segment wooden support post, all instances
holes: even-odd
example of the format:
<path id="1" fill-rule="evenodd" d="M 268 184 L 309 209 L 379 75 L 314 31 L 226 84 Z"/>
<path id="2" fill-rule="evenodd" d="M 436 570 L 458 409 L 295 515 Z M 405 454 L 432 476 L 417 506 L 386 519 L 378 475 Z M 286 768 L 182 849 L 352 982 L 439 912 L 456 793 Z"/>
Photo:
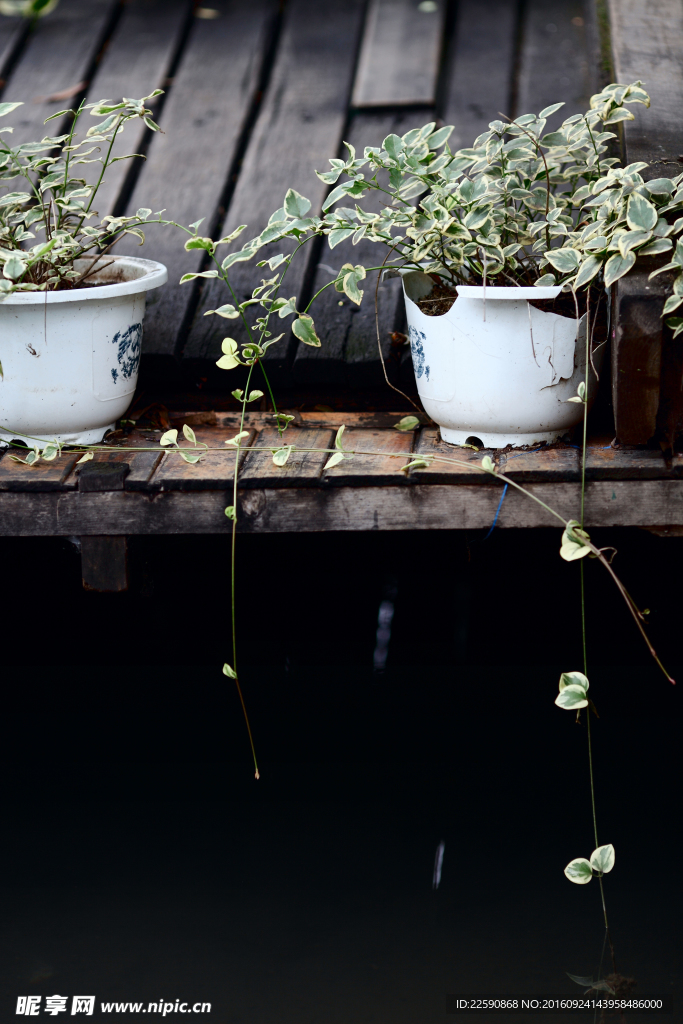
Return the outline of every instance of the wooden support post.
<path id="1" fill-rule="evenodd" d="M 128 590 L 127 553 L 127 538 L 123 536 L 101 536 L 87 535 L 81 537 L 81 559 L 83 587 L 87 590 L 102 592 L 121 592 Z"/>
<path id="2" fill-rule="evenodd" d="M 101 592 L 121 592 L 128 589 L 127 553 L 127 537 L 120 535 L 82 535 L 81 540 L 81 560 L 83 585 L 85 589 Z M 83 465 L 80 472 L 78 489 L 80 493 L 123 491 L 125 480 L 130 468 L 127 463 L 115 462 L 93 461 Z"/>

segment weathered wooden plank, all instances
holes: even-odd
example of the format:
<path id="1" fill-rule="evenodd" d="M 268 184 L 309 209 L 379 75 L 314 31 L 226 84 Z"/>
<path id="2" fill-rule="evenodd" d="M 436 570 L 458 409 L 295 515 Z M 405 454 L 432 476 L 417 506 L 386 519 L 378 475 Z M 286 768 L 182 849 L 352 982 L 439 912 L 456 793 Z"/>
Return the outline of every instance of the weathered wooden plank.
<path id="1" fill-rule="evenodd" d="M 136 430 L 125 436 L 121 430 L 109 436 L 105 445 L 100 450 L 92 449 L 93 459 L 90 463 L 75 464 L 66 480 L 66 486 L 79 486 L 79 477 L 84 467 L 103 462 L 128 464 L 128 469 L 124 483 L 125 489 L 137 490 L 146 488 L 163 455 L 163 451 L 158 444 L 162 431 L 140 431 Z M 153 449 L 139 451 L 130 449 Z"/>
<path id="2" fill-rule="evenodd" d="M 381 386 L 384 380 L 378 351 L 374 301 L 377 273 L 369 273 L 363 286 L 364 298 L 360 308 L 331 286 L 320 296 L 311 310 L 321 342 L 321 348 L 299 345 L 293 366 L 294 380 L 314 384 L 345 384 L 351 387 Z M 313 294 L 330 282 L 344 263 L 362 264 L 366 267 L 380 266 L 389 252 L 385 246 L 364 241 L 355 246 L 349 240 L 330 250 L 326 240 L 321 247 L 312 290 Z M 420 126 L 430 118 L 427 112 L 421 115 L 404 112 L 389 114 L 356 114 L 351 125 L 347 140 L 361 153 L 366 145 L 379 145 L 391 133 L 402 135 L 412 127 Z M 387 279 L 380 284 L 378 295 L 380 334 L 383 354 L 392 383 L 398 384 L 399 360 L 391 339 L 391 333 L 402 329 L 405 316 L 400 279 Z M 369 194 L 363 201 L 363 208 L 379 211 L 382 194 Z"/>
<path id="3" fill-rule="evenodd" d="M 491 483 L 491 476 L 481 470 L 481 461 L 486 454 L 493 458 L 495 454 L 492 450 L 475 451 L 446 443 L 441 438 L 438 428 L 426 427 L 420 431 L 414 451 L 415 455 L 443 457 L 454 461 L 448 462 L 434 461 L 429 468 L 411 470 L 411 476 L 421 483 L 442 483 L 457 484 L 466 483 L 479 484 Z"/>
<path id="4" fill-rule="evenodd" d="M 370 0 L 352 95 L 352 106 L 361 107 L 413 105 L 431 105 L 435 103 L 447 1 L 441 0 L 431 5 L 418 4 L 413 0 Z"/>
<path id="5" fill-rule="evenodd" d="M 152 488 L 164 490 L 184 490 L 225 489 L 232 486 L 236 453 L 235 449 L 225 445 L 225 441 L 235 436 L 235 429 L 207 428 L 200 428 L 194 432 L 198 442 L 207 444 L 214 449 L 202 455 L 201 462 L 194 464 L 187 464 L 178 453 L 167 452 L 149 483 Z M 242 442 L 245 448 L 253 444 L 256 433 L 252 428 Z M 240 465 L 244 462 L 245 452 L 240 449 Z M 187 448 L 194 455 L 194 448 Z"/>
<path id="6" fill-rule="evenodd" d="M 166 81 L 191 9 L 188 0 L 130 0 L 125 6 L 95 74 L 88 88 L 88 96 L 91 101 L 105 98 L 119 101 L 123 95 L 135 98 L 150 94 L 154 89 L 173 87 Z M 112 213 L 131 165 L 131 161 L 119 161 L 110 166 L 98 192 L 96 205 L 101 216 Z M 149 139 L 150 131 L 141 122 L 130 122 L 124 133 L 117 139 L 114 156 L 143 152 Z M 158 101 L 151 101 L 153 109 Z"/>
<path id="7" fill-rule="evenodd" d="M 515 59 L 515 45 L 519 3 L 514 0 L 488 0 L 485 4 L 478 0 L 460 0 L 457 9 L 456 29 L 448 56 L 449 72 L 443 112 L 444 122 L 455 126 L 450 142 L 452 150 L 471 146 L 475 138 L 485 130 L 491 120 L 499 118 L 499 111 L 512 117 L 513 78 Z"/>
<path id="8" fill-rule="evenodd" d="M 341 146 L 358 37 L 362 26 L 363 4 L 360 0 L 326 6 L 314 0 L 294 0 L 286 6 L 284 25 L 270 82 L 242 166 L 223 231 L 227 233 L 243 222 L 250 225 L 243 238 L 253 237 L 260 232 L 291 186 L 311 200 L 313 213 L 319 213 L 328 188 L 314 175 L 314 169 L 327 168 L 327 158 L 338 155 Z M 231 321 L 229 333 L 218 317 L 203 317 L 204 312 L 226 301 L 225 287 L 210 281 L 204 292 L 184 353 L 184 362 L 192 371 L 206 376 L 223 391 L 234 386 L 229 375 L 215 370 L 215 361 L 220 354 L 220 342 L 227 332 L 238 341 L 247 340 L 239 321 Z M 295 350 L 296 340 L 286 326 L 286 337 L 267 351 L 264 361 L 272 380 L 283 381 Z M 308 244 L 287 272 L 284 293 L 301 297 L 310 267 L 317 261 L 315 248 Z M 251 296 L 252 290 L 268 272 L 239 262 L 231 272 L 231 282 L 239 301 Z M 281 244 L 263 249 L 264 257 L 284 250 Z"/>
<path id="9" fill-rule="evenodd" d="M 285 465 L 280 467 L 274 465 L 271 450 L 292 444 L 299 448 L 329 449 L 333 446 L 334 433 L 328 429 L 303 429 L 290 426 L 282 439 L 275 428 L 267 428 L 259 432 L 253 443 L 254 448 L 268 448 L 267 452 L 252 451 L 247 454 L 239 476 L 239 487 L 284 487 L 314 485 L 319 483 L 323 467 L 331 454 L 321 451 L 313 452 L 293 451 Z"/>
<path id="10" fill-rule="evenodd" d="M 14 16 L 5 16 L 0 19 L 0 91 L 4 87 L 6 80 L 9 75 L 10 69 L 20 48 L 23 44 L 29 31 L 27 19 Z"/>
<path id="11" fill-rule="evenodd" d="M 100 592 L 122 592 L 128 590 L 127 540 L 125 536 L 85 535 L 80 538 L 82 581 L 85 589 Z"/>
<path id="12" fill-rule="evenodd" d="M 548 448 L 542 447 L 535 450 L 519 452 L 512 451 L 506 452 L 502 461 L 502 471 L 511 478 L 522 484 L 540 481 L 559 481 L 578 480 L 580 476 L 580 462 L 578 449 L 570 446 Z"/>
<path id="13" fill-rule="evenodd" d="M 248 5 L 235 0 L 212 0 L 211 6 L 221 15 L 213 20 L 196 18 L 163 110 L 163 134 L 154 134 L 144 165 L 128 205 L 128 212 L 145 206 L 155 211 L 165 208 L 167 217 L 185 225 L 204 217 L 203 232 L 210 234 L 223 213 L 222 202 L 256 95 L 270 27 L 276 10 L 275 0 L 253 0 Z M 161 261 L 168 267 L 169 283 L 148 296 L 142 359 L 159 384 L 160 376 L 177 372 L 177 361 L 197 295 L 190 283 L 179 287 L 181 274 L 201 270 L 203 251 L 184 252 L 185 237 L 176 229 L 149 225 L 143 250 L 130 240 L 116 250 Z"/>
<path id="14" fill-rule="evenodd" d="M 416 485 L 406 486 L 243 489 L 238 496 L 238 531 L 256 533 L 423 529 L 475 529 L 490 526 L 500 501 L 501 488 L 475 485 Z M 154 494 L 127 491 L 85 495 L 76 491 L 42 494 L 0 492 L 0 534 L 7 536 L 46 536 L 204 534 L 228 533 L 232 525 L 223 512 L 232 492 L 229 488 L 196 492 L 166 491 Z M 601 526 L 683 527 L 683 480 L 613 481 L 590 481 L 586 496 L 586 523 L 589 528 Z M 561 527 L 561 523 L 533 501 L 510 488 L 501 507 L 497 525 L 502 528 Z M 532 483 L 528 490 L 568 519 L 577 517 L 580 507 L 580 486 L 576 483 Z"/>
<path id="15" fill-rule="evenodd" d="M 679 122 L 683 99 L 683 7 L 679 0 L 658 0 L 657 4 L 643 0 L 608 0 L 614 65 L 617 81 L 627 83 L 639 79 L 644 82 L 652 100 L 649 110 L 639 105 L 634 108 L 635 122 L 625 123 L 626 162 L 645 161 L 652 165 L 644 174 L 645 178 L 672 177 L 681 172 L 681 136 Z"/>
<path id="16" fill-rule="evenodd" d="M 39 20 L 9 78 L 3 97 L 4 101 L 22 101 L 24 105 L 13 113 L 9 122 L 14 128 L 12 145 L 60 133 L 60 121 L 44 125 L 45 119 L 60 110 L 73 106 L 86 87 L 99 51 L 105 40 L 107 32 L 119 5 L 117 0 L 65 0 L 48 16 Z M 72 90 L 73 94 L 68 96 L 64 93 Z"/>
<path id="17" fill-rule="evenodd" d="M 330 484 L 341 485 L 353 483 L 358 487 L 385 484 L 404 485 L 408 483 L 406 475 L 400 472 L 402 466 L 409 461 L 415 442 L 415 431 L 405 432 L 361 429 L 351 429 L 344 433 L 342 440 L 344 451 L 361 453 L 376 452 L 381 454 L 375 455 L 359 454 L 346 459 L 324 473 L 324 480 Z"/>
<path id="18" fill-rule="evenodd" d="M 614 447 L 609 443 L 605 442 L 601 444 L 588 444 L 586 455 L 586 478 L 590 480 L 597 479 L 656 479 L 669 477 L 671 472 L 667 465 L 661 450 L 624 447 Z"/>
<path id="19" fill-rule="evenodd" d="M 74 488 L 76 484 L 70 478 L 71 472 L 80 455 L 71 453 L 59 456 L 52 461 L 40 461 L 33 467 L 14 461 L 7 452 L 0 461 L 0 491 L 8 491 L 47 492 Z M 15 453 L 19 458 L 25 458 L 27 452 L 16 448 Z"/>
<path id="20" fill-rule="evenodd" d="M 591 95 L 597 91 L 598 76 L 585 22 L 587 5 L 581 0 L 527 0 L 523 9 L 522 38 L 515 114 L 534 113 L 555 102 L 565 101 L 565 107 L 554 117 L 558 122 L 572 114 L 585 111 L 589 105 Z"/>

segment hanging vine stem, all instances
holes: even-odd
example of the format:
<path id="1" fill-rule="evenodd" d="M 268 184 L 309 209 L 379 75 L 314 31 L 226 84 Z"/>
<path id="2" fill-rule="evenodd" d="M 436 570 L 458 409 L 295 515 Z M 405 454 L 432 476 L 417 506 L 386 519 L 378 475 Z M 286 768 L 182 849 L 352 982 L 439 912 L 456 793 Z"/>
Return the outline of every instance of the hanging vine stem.
<path id="1" fill-rule="evenodd" d="M 379 323 L 378 292 L 383 270 L 391 253 L 395 251 L 396 246 L 393 246 L 388 252 L 378 272 L 375 290 L 374 302 L 375 304 L 375 319 L 376 333 L 379 355 L 386 384 L 408 401 L 416 410 L 421 416 L 424 411 L 407 395 L 389 381 L 382 349 Z"/>

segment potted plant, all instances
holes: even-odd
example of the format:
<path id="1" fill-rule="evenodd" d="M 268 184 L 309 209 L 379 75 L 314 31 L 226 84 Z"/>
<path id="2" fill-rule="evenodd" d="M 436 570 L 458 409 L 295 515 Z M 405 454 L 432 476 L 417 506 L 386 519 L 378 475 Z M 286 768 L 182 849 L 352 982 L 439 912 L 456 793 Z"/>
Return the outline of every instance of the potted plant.
<path id="1" fill-rule="evenodd" d="M 236 262 L 253 258 L 264 246 L 292 239 L 296 248 L 257 263 L 279 272 L 257 289 L 249 302 L 212 311 L 244 319 L 251 345 L 242 355 L 248 359 L 272 343 L 267 315 L 246 326 L 246 309 L 253 302 L 282 317 L 296 313 L 292 331 L 304 344 L 319 344 L 309 307 L 299 311 L 296 297 L 279 297 L 291 258 L 311 237 L 326 235 L 331 249 L 346 239 L 382 242 L 388 251 L 378 267 L 344 264 L 330 284 L 360 305 L 367 270 L 398 272 L 403 278 L 411 350 L 420 399 L 447 442 L 500 447 L 555 440 L 581 420 L 583 400 L 592 403 L 607 332 L 607 290 L 633 267 L 637 256 L 668 252 L 683 226 L 683 218 L 670 222 L 670 215 L 683 208 L 683 176 L 645 182 L 640 172 L 648 165 L 636 162 L 623 168 L 609 149 L 617 133 L 606 129 L 634 117 L 627 104 L 650 102 L 641 82 L 610 85 L 592 98 L 589 111 L 568 117 L 557 131 L 545 133 L 547 119 L 564 105 L 559 103 L 509 121 L 494 120 L 471 148 L 451 152 L 447 142 L 453 127 L 436 128 L 435 122 L 385 139 L 381 147 L 367 147 L 361 159 L 347 143 L 348 159 L 331 159 L 332 170 L 316 174 L 333 188 L 323 206 L 323 217 L 309 217 L 310 202 L 291 189 L 263 232 L 222 261 L 222 275 Z M 226 338 L 221 366 L 238 365 L 237 343 Z M 679 277 L 664 312 L 672 313 L 683 300 L 683 277 Z M 672 262 L 662 269 L 683 270 L 683 242 L 678 241 Z M 374 193 L 383 200 L 379 210 L 364 209 L 359 202 Z M 683 329 L 683 317 L 667 321 L 677 332 Z"/>
<path id="2" fill-rule="evenodd" d="M 111 255 L 109 250 L 126 233 L 144 240 L 143 226 L 153 212 L 143 208 L 131 217 L 106 216 L 99 222 L 93 206 L 107 167 L 118 158 L 111 155 L 116 138 L 128 120 L 141 117 L 152 130 L 158 130 L 144 102 L 160 93 L 159 89 L 143 99 L 81 104 L 77 111 L 60 111 L 47 120 L 74 115 L 68 133 L 15 147 L 0 140 L 0 182 L 9 190 L 0 195 L 0 438 L 67 443 L 99 442 L 129 406 L 137 382 L 146 292 L 163 284 L 167 278 L 165 266 L 149 260 Z M 101 120 L 78 141 L 76 127 L 86 109 Z M 97 167 L 96 181 L 90 185 L 82 175 L 86 163 Z M 19 103 L 0 103 L 0 116 L 9 114 Z"/>

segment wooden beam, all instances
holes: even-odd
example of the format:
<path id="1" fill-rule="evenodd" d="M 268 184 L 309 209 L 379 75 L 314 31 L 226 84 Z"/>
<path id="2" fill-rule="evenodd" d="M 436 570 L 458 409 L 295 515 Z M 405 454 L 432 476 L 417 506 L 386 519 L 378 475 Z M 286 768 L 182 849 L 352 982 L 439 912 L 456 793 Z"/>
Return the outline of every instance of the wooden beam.
<path id="1" fill-rule="evenodd" d="M 445 485 L 414 483 L 408 486 L 254 488 L 240 490 L 238 497 L 238 531 L 248 533 L 447 529 L 477 529 L 491 526 L 501 495 L 501 485 L 494 483 Z M 87 494 L 71 491 L 40 494 L 9 492 L 0 493 L 0 534 L 7 536 L 101 536 L 228 533 L 232 525 L 223 512 L 232 501 L 229 490 L 146 492 L 127 491 Z M 586 493 L 586 522 L 588 527 L 658 527 L 683 526 L 683 479 L 590 481 Z M 557 520 L 528 497 L 509 489 L 498 518 L 499 528 L 560 527 Z M 580 506 L 579 483 L 531 483 L 528 490 L 568 519 L 577 517 Z"/>
<path id="2" fill-rule="evenodd" d="M 443 32 L 447 4 L 445 0 L 437 0 L 432 4 L 420 4 L 413 0 L 370 0 L 353 92 L 352 105 L 360 108 L 364 107 L 414 105 L 435 105 Z"/>

